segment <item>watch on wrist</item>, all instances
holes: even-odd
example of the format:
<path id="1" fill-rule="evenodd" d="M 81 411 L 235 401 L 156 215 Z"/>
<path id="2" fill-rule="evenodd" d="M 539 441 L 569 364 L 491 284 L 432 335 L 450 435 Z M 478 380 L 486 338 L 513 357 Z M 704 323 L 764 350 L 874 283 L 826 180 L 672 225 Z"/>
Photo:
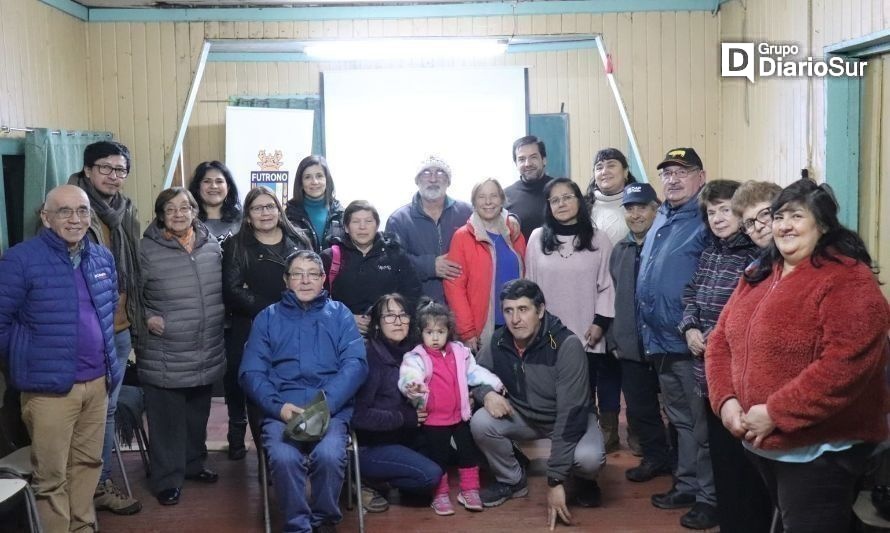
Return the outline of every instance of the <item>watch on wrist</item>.
<path id="1" fill-rule="evenodd" d="M 548 476 L 547 478 L 547 482 L 548 486 L 552 488 L 563 484 L 563 480 L 557 479 L 558 478 Z"/>

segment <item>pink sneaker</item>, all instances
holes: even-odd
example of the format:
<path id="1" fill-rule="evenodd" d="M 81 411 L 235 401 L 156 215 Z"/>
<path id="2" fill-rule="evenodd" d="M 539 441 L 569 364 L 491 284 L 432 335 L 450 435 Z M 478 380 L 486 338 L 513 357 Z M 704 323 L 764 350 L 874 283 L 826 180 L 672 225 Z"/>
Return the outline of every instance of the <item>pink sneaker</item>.
<path id="1" fill-rule="evenodd" d="M 458 502 L 467 510 L 477 512 L 483 511 L 483 505 L 478 490 L 469 490 L 467 491 L 461 491 L 457 498 Z"/>
<path id="2" fill-rule="evenodd" d="M 446 516 L 453 515 L 455 512 L 448 494 L 440 494 L 435 496 L 432 502 L 431 506 L 435 513 L 440 516 Z"/>

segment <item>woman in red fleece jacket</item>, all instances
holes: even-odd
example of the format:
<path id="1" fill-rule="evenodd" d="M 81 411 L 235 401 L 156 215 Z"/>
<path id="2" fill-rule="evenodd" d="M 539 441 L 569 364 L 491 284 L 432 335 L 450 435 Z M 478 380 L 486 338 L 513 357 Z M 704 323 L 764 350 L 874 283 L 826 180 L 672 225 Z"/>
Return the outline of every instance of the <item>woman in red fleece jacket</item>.
<path id="1" fill-rule="evenodd" d="M 711 405 L 729 431 L 745 442 L 746 454 L 760 472 L 780 513 L 786 532 L 848 531 L 857 481 L 875 444 L 888 437 L 884 408 L 887 392 L 884 372 L 887 356 L 890 307 L 879 289 L 871 259 L 860 236 L 840 225 L 837 216 L 838 206 L 829 188 L 804 178 L 785 188 L 772 205 L 774 242 L 758 262 L 749 268 L 724 310 L 708 344 L 706 369 Z"/>

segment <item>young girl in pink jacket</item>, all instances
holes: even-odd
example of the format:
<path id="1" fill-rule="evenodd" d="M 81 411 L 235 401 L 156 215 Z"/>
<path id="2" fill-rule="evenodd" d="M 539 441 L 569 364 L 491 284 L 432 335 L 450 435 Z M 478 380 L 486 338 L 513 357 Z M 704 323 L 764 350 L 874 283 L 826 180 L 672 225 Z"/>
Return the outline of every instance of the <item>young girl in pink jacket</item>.
<path id="1" fill-rule="evenodd" d="M 470 418 L 469 387 L 484 384 L 492 387 L 499 392 L 503 390 L 503 384 L 493 373 L 477 364 L 470 350 L 459 342 L 453 341 L 455 334 L 455 322 L 452 313 L 442 304 L 428 301 L 420 303 L 416 319 L 423 342 L 404 356 L 400 369 L 399 389 L 419 408 L 428 413 L 423 429 L 426 437 L 427 455 L 442 467 L 444 473 L 435 492 L 432 507 L 438 515 L 445 516 L 455 514 L 450 498 L 447 468 L 452 451 L 452 438 L 457 448 L 457 463 L 460 480 L 460 489 L 457 499 L 468 511 L 482 511 L 477 453 L 468 422 Z"/>

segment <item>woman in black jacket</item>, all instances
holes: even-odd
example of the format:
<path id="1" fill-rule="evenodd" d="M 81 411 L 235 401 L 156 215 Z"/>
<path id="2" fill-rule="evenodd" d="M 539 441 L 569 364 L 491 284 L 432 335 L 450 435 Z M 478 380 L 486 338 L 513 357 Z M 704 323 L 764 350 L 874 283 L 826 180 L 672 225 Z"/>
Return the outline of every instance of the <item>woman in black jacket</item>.
<path id="1" fill-rule="evenodd" d="M 421 283 L 405 251 L 397 241 L 379 233 L 380 218 L 376 208 L 366 201 L 358 200 L 350 203 L 345 210 L 343 216 L 346 232 L 345 239 L 334 239 L 331 246 L 321 254 L 327 275 L 325 283 L 332 299 L 342 302 L 350 309 L 355 317 L 358 328 L 363 335 L 367 332 L 370 321 L 369 314 L 371 307 L 380 296 L 389 293 L 399 293 L 405 297 L 409 309 L 413 309 L 421 294 Z"/>
<path id="2" fill-rule="evenodd" d="M 237 379 L 245 342 L 249 334 L 253 318 L 264 308 L 278 301 L 284 288 L 285 258 L 295 251 L 312 249 L 310 242 L 304 234 L 293 227 L 284 215 L 280 202 L 271 190 L 263 186 L 252 189 L 247 195 L 245 201 L 245 215 L 238 233 L 223 243 L 223 295 L 227 312 L 231 320 L 231 327 L 227 331 L 226 345 L 227 363 L 224 381 L 226 402 L 228 407 L 229 425 L 228 432 L 229 458 L 236 461 L 246 455 L 244 440 L 247 422 L 246 417 L 245 398 Z"/>
<path id="3" fill-rule="evenodd" d="M 296 228 L 304 230 L 310 238 L 313 249 L 317 252 L 329 247 L 335 237 L 340 238 L 344 237 L 343 218 L 343 209 L 335 197 L 334 183 L 326 159 L 316 154 L 304 158 L 299 164 L 296 172 L 297 182 L 294 186 L 294 195 L 286 204 L 286 214 L 288 219 Z"/>

